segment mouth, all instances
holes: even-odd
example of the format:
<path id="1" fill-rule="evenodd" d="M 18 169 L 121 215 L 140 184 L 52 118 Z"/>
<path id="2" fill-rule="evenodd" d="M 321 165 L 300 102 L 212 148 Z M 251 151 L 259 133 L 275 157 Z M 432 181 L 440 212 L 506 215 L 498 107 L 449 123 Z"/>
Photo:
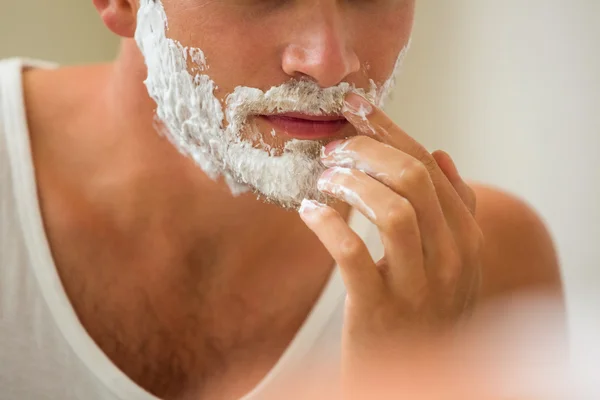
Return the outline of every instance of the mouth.
<path id="1" fill-rule="evenodd" d="M 267 121 L 279 132 L 285 133 L 287 136 L 302 140 L 315 140 L 332 138 L 340 135 L 340 133 L 349 123 L 342 115 L 330 115 L 320 116 L 297 113 L 282 113 L 284 114 L 262 115 L 258 117 Z"/>

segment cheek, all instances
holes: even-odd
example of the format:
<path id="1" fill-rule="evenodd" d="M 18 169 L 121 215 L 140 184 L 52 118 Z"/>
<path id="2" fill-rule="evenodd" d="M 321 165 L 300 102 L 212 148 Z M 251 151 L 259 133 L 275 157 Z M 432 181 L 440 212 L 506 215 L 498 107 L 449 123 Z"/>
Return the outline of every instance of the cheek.
<path id="1" fill-rule="evenodd" d="M 367 17 L 360 18 L 356 24 L 357 28 L 355 38 L 355 49 L 369 77 L 377 82 L 383 82 L 388 79 L 401 52 L 409 43 L 412 32 L 414 13 L 414 0 L 406 3 L 393 12 L 378 16 L 376 23 Z"/>
<path id="2" fill-rule="evenodd" d="M 272 86 L 286 80 L 286 76 L 281 72 L 280 61 L 276 46 L 264 41 L 256 41 L 255 39 L 241 38 L 236 35 L 229 35 L 223 39 L 231 45 L 227 46 L 220 44 L 213 48 L 209 47 L 205 49 L 209 68 L 207 73 L 217 86 L 216 95 L 220 100 L 234 91 L 240 85 L 259 89 L 266 91 Z"/>
<path id="3" fill-rule="evenodd" d="M 230 93 L 242 82 L 244 86 L 257 87 L 265 90 L 265 76 L 270 77 L 272 82 L 285 77 L 280 77 L 279 46 L 273 34 L 273 24 L 256 23 L 250 24 L 246 21 L 231 14 L 224 6 L 218 5 L 213 6 L 184 8 L 180 3 L 172 2 L 170 9 L 165 3 L 165 10 L 168 16 L 168 37 L 179 42 L 184 47 L 197 48 L 201 50 L 205 57 L 208 69 L 202 73 L 207 74 L 217 85 L 215 95 L 223 101 L 224 96 Z M 194 64 L 188 59 L 188 70 L 194 73 Z"/>
<path id="4" fill-rule="evenodd" d="M 215 54 L 227 53 L 231 48 L 229 39 L 232 22 L 225 14 L 220 4 L 205 0 L 189 0 L 167 1 L 163 0 L 165 11 L 168 21 L 167 37 L 176 41 L 185 47 L 201 49 L 210 65 L 211 61 Z"/>

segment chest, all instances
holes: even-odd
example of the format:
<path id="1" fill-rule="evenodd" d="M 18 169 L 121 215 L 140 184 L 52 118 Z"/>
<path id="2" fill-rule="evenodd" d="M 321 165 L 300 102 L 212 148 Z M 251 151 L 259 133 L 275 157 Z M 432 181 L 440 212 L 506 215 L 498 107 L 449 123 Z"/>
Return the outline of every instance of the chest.
<path id="1" fill-rule="evenodd" d="M 257 284 L 211 280 L 203 281 L 200 276 L 142 273 L 131 264 L 113 268 L 89 262 L 77 265 L 68 257 L 57 257 L 62 282 L 79 319 L 88 334 L 114 365 L 141 387 L 162 399 L 169 400 L 239 398 L 256 386 L 277 362 L 300 328 L 317 300 L 328 278 L 328 273 L 317 275 L 301 284 L 292 285 L 282 281 L 280 287 L 275 284 L 278 279 L 274 277 L 265 290 L 256 291 Z M 162 269 L 149 267 L 147 271 Z"/>
<path id="2" fill-rule="evenodd" d="M 55 264 L 69 300 L 88 335 L 118 368 L 141 387 L 158 397 L 167 400 L 238 398 L 249 391 L 272 369 L 296 334 L 319 297 L 331 273 L 332 261 L 324 251 L 310 253 L 311 259 L 274 253 L 270 258 L 260 258 L 249 261 L 247 257 L 237 257 L 244 262 L 230 262 L 221 255 L 232 253 L 198 245 L 193 257 L 171 257 L 158 246 L 147 246 L 145 251 L 132 251 L 132 245 L 122 246 L 129 242 L 96 227 L 90 235 L 77 228 L 78 235 L 73 235 L 71 230 L 55 230 L 56 224 L 48 224 L 47 232 Z"/>

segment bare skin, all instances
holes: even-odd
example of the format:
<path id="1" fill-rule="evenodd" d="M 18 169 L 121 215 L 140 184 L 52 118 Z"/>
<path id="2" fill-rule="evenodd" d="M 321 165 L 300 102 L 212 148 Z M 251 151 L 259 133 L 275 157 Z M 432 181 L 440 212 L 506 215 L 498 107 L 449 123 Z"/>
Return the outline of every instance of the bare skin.
<path id="1" fill-rule="evenodd" d="M 67 292 L 88 332 L 119 367 L 143 387 L 164 398 L 185 398 L 185 393 L 225 393 L 220 383 L 249 380 L 238 388 L 226 388 L 236 395 L 248 390 L 274 363 L 297 330 L 317 298 L 331 271 L 333 261 L 314 235 L 306 229 L 297 214 L 257 201 L 253 195 L 233 198 L 226 187 L 215 184 L 203 175 L 190 160 L 181 156 L 165 138 L 159 137 L 149 123 L 145 128 L 116 130 L 101 124 L 112 111 L 108 105 L 89 101 L 107 88 L 105 79 L 112 73 L 113 67 L 100 67 L 51 71 L 32 70 L 25 75 L 26 100 L 42 210 L 54 258 Z M 82 94 L 78 76 L 86 77 L 85 82 L 94 82 Z M 46 101 L 51 93 L 65 93 L 62 99 L 54 95 L 51 102 Z M 115 119 L 127 123 L 132 119 Z M 258 225 L 262 234 L 255 234 Z"/>
<path id="2" fill-rule="evenodd" d="M 210 181 L 190 160 L 183 157 L 153 129 L 153 105 L 142 82 L 145 76 L 144 62 L 132 39 L 124 39 L 121 54 L 113 64 L 59 69 L 55 71 L 29 70 L 25 75 L 25 97 L 42 211 L 54 259 L 68 294 L 85 329 L 121 370 L 150 392 L 164 399 L 235 398 L 248 391 L 275 363 L 307 315 L 328 278 L 335 262 L 330 243 L 314 234 L 297 214 L 257 200 L 252 194 L 233 198 L 223 183 Z M 468 214 L 484 240 L 478 267 L 483 277 L 479 302 L 521 290 L 541 288 L 560 292 L 560 277 L 551 239 L 539 218 L 522 202 L 496 190 L 473 184 L 465 203 L 477 201 L 477 212 Z M 281 79 L 301 73 L 328 87 L 346 79 L 360 83 L 359 72 L 335 66 L 353 66 L 348 53 L 331 51 L 341 39 L 324 24 L 316 32 L 329 40 L 330 48 L 320 48 L 309 41 L 296 44 L 317 55 L 309 60 L 282 58 L 276 69 L 263 71 L 253 67 L 249 84 L 260 87 L 280 83 L 263 78 L 281 74 Z M 135 2 L 99 0 L 95 3 L 108 27 L 124 37 L 131 37 L 135 26 Z M 461 183 L 443 158 L 436 157 L 439 168 L 456 189 Z M 389 74 L 389 63 L 365 53 L 377 75 Z M 341 203 L 335 207 L 341 223 L 348 217 L 349 205 Z M 356 46 L 378 54 L 368 35 Z M 394 49 L 381 58 L 393 60 Z M 241 40 L 220 35 L 221 41 Z M 236 78 L 240 71 L 224 70 Z M 406 41 L 409 28 L 400 29 Z M 331 15 L 332 10 L 324 8 L 321 15 Z M 241 83 L 232 78 L 230 86 Z M 216 4 L 213 15 L 220 15 Z"/>
<path id="3" fill-rule="evenodd" d="M 484 259 L 485 245 L 482 226 L 477 220 L 477 194 L 461 177 L 450 156 L 442 151 L 430 153 L 386 116 L 384 112 L 359 95 L 351 94 L 346 97 L 345 116 L 361 135 L 329 143 L 323 151 L 322 160 L 329 169 L 322 174 L 318 184 L 320 189 L 360 210 L 379 230 L 385 253 L 381 260 L 373 260 L 361 238 L 347 225 L 344 217 L 331 207 L 314 202 L 300 211 L 301 217 L 322 241 L 340 268 L 348 290 L 346 302 L 342 347 L 342 376 L 345 389 L 359 399 L 368 397 L 373 385 L 364 385 L 369 376 L 379 377 L 390 368 L 380 366 L 400 359 L 429 338 L 437 339 L 456 332 L 455 326 L 471 313 L 480 295 Z M 506 202 L 493 205 L 498 208 L 507 205 L 512 213 L 518 209 Z M 530 250 L 514 241 L 512 251 Z M 358 393 L 355 382 L 366 388 L 366 393 Z M 496 258 L 508 264 L 509 260 L 497 253 Z"/>

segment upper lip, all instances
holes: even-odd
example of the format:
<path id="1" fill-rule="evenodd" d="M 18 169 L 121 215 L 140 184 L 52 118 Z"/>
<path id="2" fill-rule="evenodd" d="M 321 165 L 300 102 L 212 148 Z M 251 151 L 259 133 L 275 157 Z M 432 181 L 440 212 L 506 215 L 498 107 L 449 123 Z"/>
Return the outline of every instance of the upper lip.
<path id="1" fill-rule="evenodd" d="M 343 121 L 346 119 L 340 115 L 313 115 L 298 113 L 290 112 L 292 113 L 283 113 L 279 114 L 263 115 L 266 117 L 275 117 L 295 119 L 310 121 L 327 122 L 334 122 Z"/>

